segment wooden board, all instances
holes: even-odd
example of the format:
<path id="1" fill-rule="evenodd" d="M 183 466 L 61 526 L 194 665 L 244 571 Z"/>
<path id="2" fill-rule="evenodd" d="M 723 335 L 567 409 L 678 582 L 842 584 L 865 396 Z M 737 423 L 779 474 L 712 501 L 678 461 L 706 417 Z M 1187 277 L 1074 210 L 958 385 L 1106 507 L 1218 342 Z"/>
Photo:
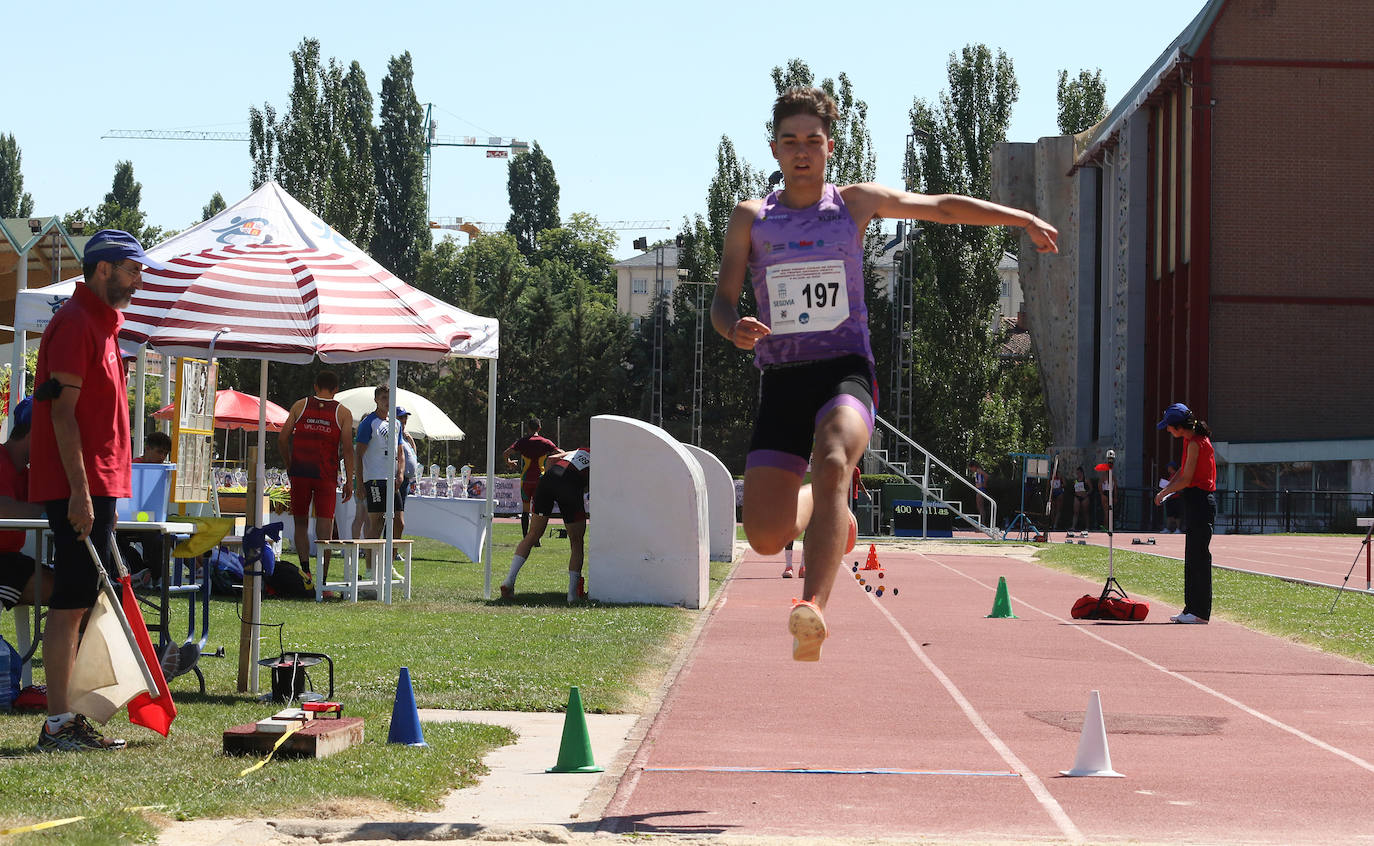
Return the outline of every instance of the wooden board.
<path id="1" fill-rule="evenodd" d="M 364 738 L 364 720 L 356 717 L 350 718 L 312 720 L 288 738 L 275 753 L 279 756 L 323 758 L 362 742 Z M 266 755 L 282 735 L 258 732 L 254 723 L 232 727 L 223 732 L 223 751 L 228 754 Z"/>

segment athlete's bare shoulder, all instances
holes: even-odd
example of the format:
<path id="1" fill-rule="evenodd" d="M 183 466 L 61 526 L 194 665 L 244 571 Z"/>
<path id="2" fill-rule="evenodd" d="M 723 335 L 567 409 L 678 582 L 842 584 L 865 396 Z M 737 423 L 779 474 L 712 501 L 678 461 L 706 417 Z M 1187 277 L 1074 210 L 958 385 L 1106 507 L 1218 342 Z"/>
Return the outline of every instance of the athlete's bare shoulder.
<path id="1" fill-rule="evenodd" d="M 732 215 L 731 222 L 743 218 L 746 222 L 750 222 L 757 216 L 763 205 L 763 198 L 751 198 L 739 201 Z"/>

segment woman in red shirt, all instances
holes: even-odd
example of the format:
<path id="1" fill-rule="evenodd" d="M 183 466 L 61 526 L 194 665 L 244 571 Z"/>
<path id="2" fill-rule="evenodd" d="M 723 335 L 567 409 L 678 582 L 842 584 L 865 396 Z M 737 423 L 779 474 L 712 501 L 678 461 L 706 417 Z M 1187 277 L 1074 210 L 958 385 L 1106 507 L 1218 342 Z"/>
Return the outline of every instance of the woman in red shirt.
<path id="1" fill-rule="evenodd" d="M 1155 497 L 1155 504 L 1159 505 L 1169 496 L 1177 494 L 1182 498 L 1185 520 L 1185 600 L 1183 612 L 1170 619 L 1177 623 L 1206 624 L 1210 617 L 1212 601 L 1212 558 L 1210 550 L 1216 511 L 1216 467 L 1210 428 L 1183 403 L 1174 403 L 1165 410 L 1156 429 L 1168 431 L 1171 436 L 1182 439 L 1184 451 L 1182 467 Z"/>

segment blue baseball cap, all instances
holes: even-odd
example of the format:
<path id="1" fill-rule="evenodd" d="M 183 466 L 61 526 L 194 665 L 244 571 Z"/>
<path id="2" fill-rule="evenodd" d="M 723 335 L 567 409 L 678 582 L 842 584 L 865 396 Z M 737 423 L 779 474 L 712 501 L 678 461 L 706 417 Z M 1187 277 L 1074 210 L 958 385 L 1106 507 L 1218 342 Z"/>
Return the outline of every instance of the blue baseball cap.
<path id="1" fill-rule="evenodd" d="M 28 425 L 31 421 L 31 414 L 33 401 L 31 396 L 26 396 L 17 403 L 11 413 L 11 420 L 12 426 Z"/>
<path id="2" fill-rule="evenodd" d="M 1182 426 L 1192 413 L 1188 407 L 1182 403 L 1174 403 L 1165 409 L 1161 420 L 1157 425 L 1157 430 L 1163 430 L 1170 426 Z"/>
<path id="3" fill-rule="evenodd" d="M 131 258 L 154 270 L 164 270 L 164 265 L 148 257 L 137 239 L 126 231 L 107 229 L 96 232 L 87 243 L 83 255 L 83 263 L 93 264 L 98 261 L 117 262 Z"/>
<path id="4" fill-rule="evenodd" d="M 398 406 L 395 411 L 395 415 L 399 418 L 402 417 L 406 417 L 410 416 L 410 412 L 402 407 Z"/>

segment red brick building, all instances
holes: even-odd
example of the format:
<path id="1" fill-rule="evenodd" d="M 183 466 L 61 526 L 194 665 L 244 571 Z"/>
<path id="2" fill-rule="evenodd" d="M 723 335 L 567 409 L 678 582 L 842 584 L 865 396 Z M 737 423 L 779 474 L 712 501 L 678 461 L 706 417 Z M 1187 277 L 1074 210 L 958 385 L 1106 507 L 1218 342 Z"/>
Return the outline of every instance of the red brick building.
<path id="1" fill-rule="evenodd" d="M 1367 112 L 1374 93 L 1374 3 L 1369 0 L 1211 0 L 1100 124 L 1077 138 L 1045 138 L 1034 144 L 1007 144 L 994 159 L 1000 200 L 1037 205 L 1063 232 L 1060 257 L 1022 257 L 1029 323 L 1044 369 L 1056 446 L 1090 459 L 1095 451 L 1117 448 L 1128 485 L 1148 486 L 1178 448 L 1153 425 L 1166 405 L 1182 400 L 1213 425 L 1221 487 L 1231 490 L 1374 489 L 1374 199 L 1374 121 Z"/>

